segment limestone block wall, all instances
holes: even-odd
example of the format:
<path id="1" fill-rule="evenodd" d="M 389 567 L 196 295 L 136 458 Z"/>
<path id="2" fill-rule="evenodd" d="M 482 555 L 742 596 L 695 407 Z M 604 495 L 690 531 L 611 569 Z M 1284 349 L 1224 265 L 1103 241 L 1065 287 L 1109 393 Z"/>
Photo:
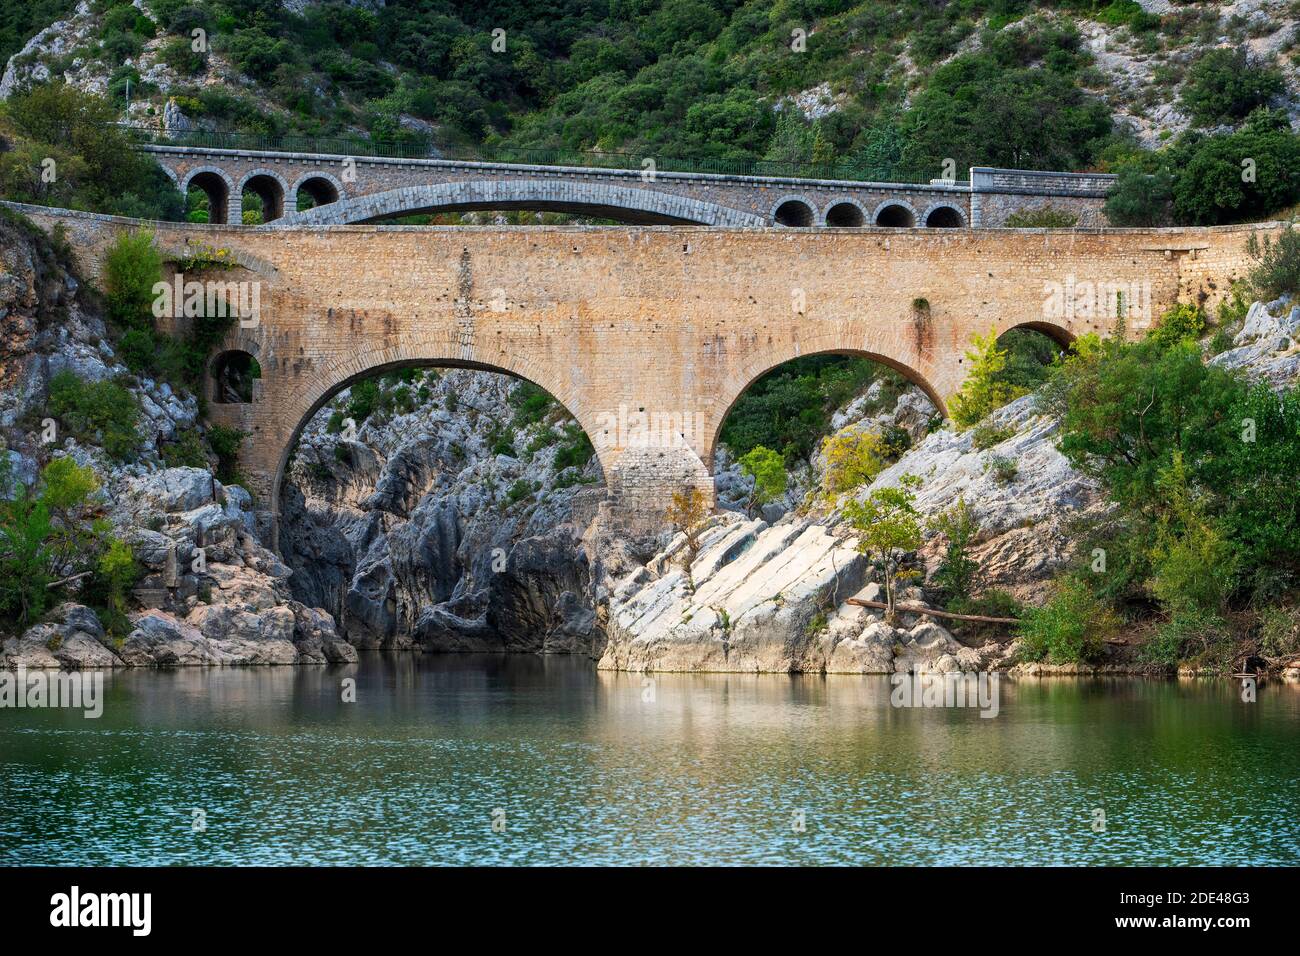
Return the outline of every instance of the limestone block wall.
<path id="1" fill-rule="evenodd" d="M 375 371 L 410 365 L 449 365 L 503 371 L 535 382 L 561 401 L 590 435 L 614 501 L 631 517 L 661 509 L 685 482 L 705 488 L 722 419 L 741 393 L 761 374 L 796 356 L 832 352 L 863 355 L 895 368 L 925 389 L 941 408 L 966 376 L 965 352 L 974 334 L 1031 325 L 1065 340 L 1086 332 L 1110 333 L 1121 301 L 1135 335 L 1175 301 L 1200 301 L 1212 309 L 1249 267 L 1246 236 L 1280 227 L 1119 230 L 756 229 L 683 226 L 451 227 L 304 226 L 279 229 L 154 223 L 158 245 L 168 256 L 181 257 L 200 243 L 230 251 L 242 280 L 261 282 L 263 310 L 257 326 L 232 330 L 224 346 L 256 356 L 264 374 L 252 404 L 211 406 L 213 418 L 248 430 L 241 466 L 259 482 L 264 504 L 277 513 L 279 480 L 297 434 L 310 415 L 344 386 Z M 62 224 L 87 276 L 96 276 L 104 250 L 117 231 L 138 226 L 134 221 L 31 207 L 18 207 L 46 229 Z"/>

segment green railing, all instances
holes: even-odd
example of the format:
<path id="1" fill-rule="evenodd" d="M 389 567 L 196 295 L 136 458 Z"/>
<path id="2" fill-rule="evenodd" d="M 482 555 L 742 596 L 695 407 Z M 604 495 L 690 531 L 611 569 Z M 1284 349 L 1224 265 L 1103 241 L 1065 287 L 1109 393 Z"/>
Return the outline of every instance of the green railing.
<path id="1" fill-rule="evenodd" d="M 495 163 L 630 170 L 715 174 L 917 184 L 928 184 L 931 178 L 902 174 L 895 167 L 868 167 L 845 164 L 826 164 L 756 160 L 692 159 L 617 152 L 600 152 L 508 146 L 469 146 L 439 143 L 418 137 L 398 142 L 375 141 L 361 136 L 312 137 L 287 134 L 267 134 L 201 130 L 170 132 L 153 127 L 117 124 L 133 141 L 143 144 L 216 149 L 230 149 L 371 157 L 438 159 Z"/>

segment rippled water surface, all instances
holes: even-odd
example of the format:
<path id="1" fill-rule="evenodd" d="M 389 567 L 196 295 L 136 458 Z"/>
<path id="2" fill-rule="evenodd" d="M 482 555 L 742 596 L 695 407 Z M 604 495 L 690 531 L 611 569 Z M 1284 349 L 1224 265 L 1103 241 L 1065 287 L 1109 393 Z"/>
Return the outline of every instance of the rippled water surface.
<path id="1" fill-rule="evenodd" d="M 1003 679 L 998 717 L 983 720 L 975 710 L 894 709 L 887 678 L 712 675 L 629 675 L 596 673 L 588 662 L 568 658 L 372 656 L 355 667 L 130 671 L 107 676 L 105 713 L 96 721 L 68 711 L 0 710 L 0 862 L 8 864 L 708 864 L 1212 864 L 1300 864 L 1300 689 L 1265 684 L 1256 703 L 1244 703 L 1231 683 Z M 355 678 L 357 702 L 342 702 L 342 681 Z M 194 830 L 195 811 L 201 810 L 207 829 Z"/>

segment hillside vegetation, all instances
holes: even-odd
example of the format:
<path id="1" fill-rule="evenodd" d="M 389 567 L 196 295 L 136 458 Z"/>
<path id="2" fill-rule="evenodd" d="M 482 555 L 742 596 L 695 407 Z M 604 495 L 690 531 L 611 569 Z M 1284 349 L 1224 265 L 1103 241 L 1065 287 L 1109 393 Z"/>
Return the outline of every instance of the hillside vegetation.
<path id="1" fill-rule="evenodd" d="M 1109 211 L 1116 223 L 1219 222 L 1275 215 L 1300 199 L 1295 167 L 1296 23 L 1292 4 L 1251 0 L 1229 5 L 1206 3 L 1131 2 L 996 0 L 857 2 L 850 0 L 631 0 L 480 3 L 394 0 L 384 4 L 266 0 L 145 0 L 141 10 L 126 0 L 92 0 L 52 42 L 36 44 L 11 63 L 10 93 L 53 78 L 108 97 L 135 120 L 156 121 L 172 97 L 188 123 L 260 133 L 318 135 L 363 132 L 379 140 L 457 146 L 622 151 L 648 156 L 849 165 L 882 178 L 921 179 L 963 172 L 971 165 L 1118 171 L 1125 177 Z M 0 20 L 0 41 L 8 51 L 64 5 L 49 0 Z M 207 46 L 195 51 L 195 30 Z"/>

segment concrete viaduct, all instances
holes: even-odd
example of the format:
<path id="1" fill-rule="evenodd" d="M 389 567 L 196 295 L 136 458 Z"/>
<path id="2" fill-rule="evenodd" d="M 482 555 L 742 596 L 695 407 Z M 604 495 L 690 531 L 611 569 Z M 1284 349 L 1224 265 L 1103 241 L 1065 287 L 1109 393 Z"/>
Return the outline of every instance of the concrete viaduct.
<path id="1" fill-rule="evenodd" d="M 247 431 L 240 464 L 273 517 L 279 513 L 279 484 L 301 428 L 332 396 L 365 376 L 406 366 L 441 365 L 500 371 L 534 382 L 562 402 L 591 437 L 606 478 L 608 508 L 631 523 L 659 517 L 672 492 L 692 483 L 712 495 L 710 471 L 721 424 L 730 407 L 757 377 L 789 359 L 820 353 L 854 354 L 884 363 L 924 388 L 941 409 L 965 379 L 965 353 L 973 334 L 1030 326 L 1065 342 L 1085 332 L 1108 333 L 1121 313 L 1135 334 L 1177 300 L 1214 306 L 1250 265 L 1244 246 L 1252 227 L 1088 230 L 787 229 L 680 226 L 427 227 L 355 225 L 262 227 L 151 223 L 159 247 L 170 262 L 183 261 L 202 249 L 226 249 L 235 265 L 184 278 L 255 283 L 261 294 L 258 320 L 233 329 L 209 368 L 247 353 L 263 370 L 248 403 L 223 404 L 219 390 L 209 392 L 211 418 Z M 137 221 L 30 206 L 16 207 L 47 231 L 60 224 L 87 277 L 97 275 L 105 249 L 119 231 L 141 226 Z"/>
<path id="2" fill-rule="evenodd" d="M 357 224 L 416 213 L 524 209 L 553 211 L 636 224 L 691 224 L 719 226 L 859 227 L 863 226 L 948 228 L 1001 226 L 1012 213 L 1048 208 L 1076 215 L 1080 226 L 1102 225 L 1100 208 L 1114 175 L 1019 171 L 974 167 L 967 181 L 906 184 L 600 168 L 509 164 L 475 161 L 331 155 L 173 145 L 148 145 L 139 147 L 153 156 L 183 192 L 196 188 L 207 194 L 211 224 L 241 223 L 245 192 L 260 197 L 266 223 L 327 225 Z"/>

